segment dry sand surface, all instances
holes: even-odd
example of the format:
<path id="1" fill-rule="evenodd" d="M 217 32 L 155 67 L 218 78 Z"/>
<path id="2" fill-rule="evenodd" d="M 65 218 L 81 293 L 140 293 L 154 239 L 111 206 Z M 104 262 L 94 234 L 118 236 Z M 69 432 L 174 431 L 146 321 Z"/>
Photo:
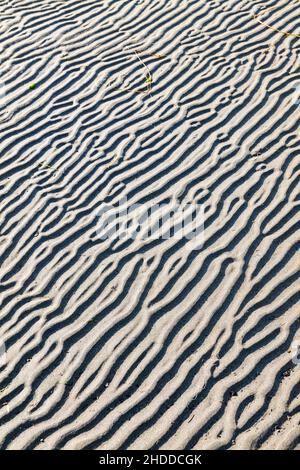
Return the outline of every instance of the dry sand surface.
<path id="1" fill-rule="evenodd" d="M 1 265 L 0 288 L 0 446 L 4 449 L 294 449 L 299 447 L 300 398 L 299 393 L 300 359 L 297 355 L 299 337 L 299 212 L 300 0 L 103 0 L 0 0 L 1 91 L 0 126 L 0 247 Z M 139 232 L 134 236 L 114 234 L 99 211 L 116 208 L 123 201 L 148 207 L 186 206 L 201 207 L 204 228 L 203 245 L 191 246 L 188 237 L 162 236 L 169 219 L 160 217 L 159 237 Z M 107 237 L 99 232 L 99 220 L 107 230 Z M 131 227 L 137 221 L 132 214 Z"/>

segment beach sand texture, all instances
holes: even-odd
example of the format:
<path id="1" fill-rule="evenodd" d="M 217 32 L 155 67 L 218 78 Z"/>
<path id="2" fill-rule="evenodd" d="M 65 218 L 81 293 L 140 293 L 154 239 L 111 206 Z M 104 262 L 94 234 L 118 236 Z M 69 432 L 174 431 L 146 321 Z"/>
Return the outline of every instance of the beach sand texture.
<path id="1" fill-rule="evenodd" d="M 292 0 L 245 1 L 153 0 L 58 1 L 0 0 L 1 66 L 0 91 L 0 358 L 0 448 L 5 449 L 294 449 L 300 446 L 299 331 L 299 211 L 300 1 Z M 203 209 L 204 237 L 202 247 L 189 250 L 185 237 L 99 237 L 99 208 L 116 206 L 125 198 L 129 204 L 154 205 L 190 203 Z"/>

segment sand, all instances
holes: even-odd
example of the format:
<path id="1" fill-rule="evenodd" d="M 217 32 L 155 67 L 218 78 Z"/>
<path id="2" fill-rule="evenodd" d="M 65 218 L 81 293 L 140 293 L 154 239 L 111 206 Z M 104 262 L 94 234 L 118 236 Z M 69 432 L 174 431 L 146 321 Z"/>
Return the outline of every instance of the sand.
<path id="1" fill-rule="evenodd" d="M 0 94 L 0 357 L 0 445 L 2 449 L 293 449 L 299 447 L 300 398 L 299 394 L 300 360 L 296 350 L 300 343 L 299 320 L 299 105 L 300 95 L 299 30 L 300 2 L 289 0 L 250 1 L 150 0 L 58 1 L 0 0 L 1 63 Z M 200 207 L 205 230 L 199 246 L 192 246 L 186 236 L 113 236 L 114 219 L 105 224 L 98 211 L 114 210 L 121 203 L 167 208 L 168 203 Z M 99 220 L 108 232 L 104 237 Z M 160 224 L 164 231 L 168 217 Z"/>

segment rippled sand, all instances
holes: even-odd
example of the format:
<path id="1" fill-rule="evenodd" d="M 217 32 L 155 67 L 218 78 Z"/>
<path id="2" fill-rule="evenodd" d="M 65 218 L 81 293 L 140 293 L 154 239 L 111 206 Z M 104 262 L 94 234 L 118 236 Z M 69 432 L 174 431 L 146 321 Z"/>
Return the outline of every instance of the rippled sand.
<path id="1" fill-rule="evenodd" d="M 257 2 L 242 0 L 173 0 L 41 1 L 0 0 L 0 264 L 0 446 L 5 449 L 284 449 L 299 447 L 300 396 L 299 321 L 299 211 L 300 1 L 285 0 Z M 114 208 L 124 199 L 131 205 L 192 204 L 203 209 L 204 245 L 190 250 L 184 237 L 100 237 L 98 212 L 104 207 Z"/>

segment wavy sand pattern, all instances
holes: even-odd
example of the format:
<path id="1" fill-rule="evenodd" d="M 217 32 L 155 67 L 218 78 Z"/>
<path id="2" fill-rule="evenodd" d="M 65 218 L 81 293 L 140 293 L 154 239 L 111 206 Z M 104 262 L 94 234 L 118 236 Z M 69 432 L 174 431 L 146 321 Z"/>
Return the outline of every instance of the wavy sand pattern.
<path id="1" fill-rule="evenodd" d="M 0 166 L 1 343 L 5 349 L 0 366 L 0 442 L 3 449 L 291 449 L 299 447 L 300 396 L 299 391 L 299 366 L 293 355 L 299 332 L 299 113 L 300 83 L 299 0 L 248 1 L 244 0 L 118 0 L 56 1 L 0 0 L 1 55 Z M 157 204 L 170 200 L 190 201 L 204 208 L 205 240 L 201 250 L 185 250 L 186 239 L 102 239 L 98 236 L 96 212 L 103 202 L 116 205 L 125 196 L 130 203 Z M 278 33 L 257 20 L 290 34 Z"/>

